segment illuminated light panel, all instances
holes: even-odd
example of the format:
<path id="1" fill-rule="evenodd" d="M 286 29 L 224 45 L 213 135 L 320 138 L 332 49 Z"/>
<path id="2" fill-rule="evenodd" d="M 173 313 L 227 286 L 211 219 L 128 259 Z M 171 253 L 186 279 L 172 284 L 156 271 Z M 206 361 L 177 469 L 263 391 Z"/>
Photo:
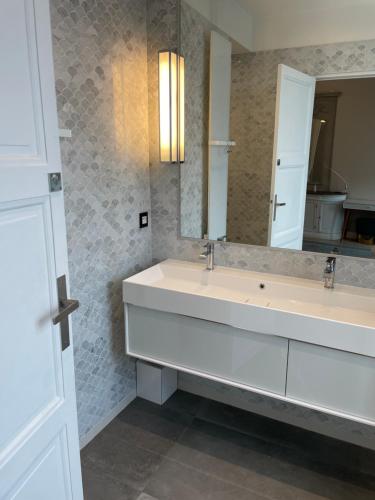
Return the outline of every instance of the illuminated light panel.
<path id="1" fill-rule="evenodd" d="M 184 97 L 185 90 L 184 75 L 184 58 L 180 56 L 178 65 L 178 57 L 176 53 L 171 51 L 161 51 L 159 54 L 159 109 L 160 159 L 161 162 L 176 162 L 179 160 L 183 163 L 185 156 L 185 147 L 184 143 L 185 129 L 184 120 L 185 120 Z"/>

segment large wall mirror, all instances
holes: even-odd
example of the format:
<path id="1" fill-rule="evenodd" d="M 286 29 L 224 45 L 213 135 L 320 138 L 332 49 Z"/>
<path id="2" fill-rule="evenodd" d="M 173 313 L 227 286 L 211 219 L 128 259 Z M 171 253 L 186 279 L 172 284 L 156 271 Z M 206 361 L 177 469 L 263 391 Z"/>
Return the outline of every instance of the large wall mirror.
<path id="1" fill-rule="evenodd" d="M 361 44 L 339 39 L 335 46 L 326 32 L 318 44 L 298 46 L 298 39 L 283 41 L 275 35 L 270 42 L 259 34 L 254 44 L 254 15 L 263 16 L 264 31 L 271 32 L 270 9 L 271 1 L 261 2 L 257 0 L 213 1 L 182 0 L 180 12 L 180 50 L 185 59 L 185 162 L 180 165 L 180 225 L 182 237 L 204 239 L 375 258 L 375 79 L 364 63 L 358 64 Z M 289 6 L 306 3 L 289 1 Z"/>

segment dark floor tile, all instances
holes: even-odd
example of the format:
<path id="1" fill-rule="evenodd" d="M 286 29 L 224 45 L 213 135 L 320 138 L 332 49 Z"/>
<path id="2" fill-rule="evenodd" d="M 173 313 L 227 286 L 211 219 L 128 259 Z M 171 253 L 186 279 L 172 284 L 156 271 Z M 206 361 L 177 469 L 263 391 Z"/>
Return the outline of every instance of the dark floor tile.
<path id="1" fill-rule="evenodd" d="M 172 410 L 179 413 L 183 413 L 186 415 L 196 416 L 207 404 L 208 400 L 202 397 L 183 391 L 177 390 L 172 396 L 163 406 L 164 408 Z"/>
<path id="2" fill-rule="evenodd" d="M 365 474 L 374 474 L 375 466 L 375 452 L 367 449 L 300 428 L 227 405 L 213 401 L 210 401 L 206 406 L 202 405 L 197 415 L 200 419 L 250 435 L 299 451 L 303 450 L 305 454 L 315 460 L 319 460 L 323 464 L 330 466 L 334 464 L 344 470 L 346 474 L 361 472 Z M 324 448 L 324 453 L 320 452 Z"/>
<path id="3" fill-rule="evenodd" d="M 165 455 L 173 445 L 186 427 L 184 425 L 183 427 L 171 425 L 171 426 L 164 422 L 154 422 L 155 426 L 154 429 L 144 426 L 141 422 L 138 424 L 130 424 L 125 422 L 118 418 L 117 418 L 111 422 L 106 429 L 107 433 L 112 435 L 126 444 L 136 446 L 160 455 Z"/>
<path id="4" fill-rule="evenodd" d="M 246 435 L 211 423 L 196 420 L 168 453 L 167 457 L 221 479 L 234 485 L 239 485 L 254 492 L 277 500 L 281 499 L 285 500 L 327 498 L 340 500 L 349 499 L 375 499 L 375 484 L 370 489 L 367 478 L 359 477 L 354 482 L 342 475 L 337 477 L 333 474 L 327 474 L 324 467 L 317 468 L 315 464 L 308 461 L 296 452 L 255 437 Z"/>
<path id="5" fill-rule="evenodd" d="M 83 465 L 88 465 L 96 461 L 97 467 L 106 468 L 110 469 L 112 463 L 119 446 L 119 440 L 114 436 L 108 434 L 105 429 L 100 433 L 86 446 L 81 451 L 81 460 Z"/>
<path id="6" fill-rule="evenodd" d="M 139 492 L 141 492 L 152 475 L 160 465 L 162 461 L 162 456 L 126 442 L 107 432 L 103 431 L 100 435 L 95 438 L 81 453 L 83 467 L 88 467 L 98 474 L 101 474 L 119 484 L 131 487 Z"/>
<path id="7" fill-rule="evenodd" d="M 375 453 L 367 450 L 300 429 L 179 391 L 162 407 L 140 399 L 136 400 L 82 451 L 83 473 L 87 500 L 104 499 L 109 500 L 126 499 L 135 500 L 241 500 L 245 499 L 292 500 L 375 500 Z"/>
<path id="8" fill-rule="evenodd" d="M 156 497 L 160 500 L 265 500 L 264 497 L 248 491 L 238 486 L 232 485 L 194 469 L 173 461 L 165 460 L 159 469 L 151 479 L 144 492 Z"/>
<path id="9" fill-rule="evenodd" d="M 105 474 L 96 472 L 89 467 L 83 467 L 82 470 L 84 497 L 85 500 L 138 500 L 139 496 L 139 491 L 132 489 L 130 486 L 121 484 L 114 482 L 112 478 L 107 477 Z M 147 500 L 146 496 L 143 500 Z"/>
<path id="10" fill-rule="evenodd" d="M 109 434 L 131 445 L 137 446 L 161 455 L 166 453 L 192 421 L 192 416 L 186 415 L 184 411 L 178 412 L 171 408 L 165 408 L 143 400 L 137 399 L 123 412 L 107 426 L 104 432 Z"/>
<path id="11" fill-rule="evenodd" d="M 292 433 L 289 431 L 294 430 L 295 435 L 306 431 L 281 422 L 246 411 L 235 407 L 211 400 L 206 406 L 202 406 L 197 416 L 201 419 L 247 434 L 261 437 L 265 437 L 269 441 L 285 443 L 286 437 Z"/>
<path id="12" fill-rule="evenodd" d="M 117 417 L 126 422 L 134 424 L 138 423 L 146 428 L 154 429 L 155 425 L 159 422 L 163 422 L 173 426 L 185 426 L 191 423 L 195 415 L 190 413 L 190 412 L 178 410 L 172 402 L 168 402 L 163 405 L 159 405 L 137 397 L 123 412 Z"/>

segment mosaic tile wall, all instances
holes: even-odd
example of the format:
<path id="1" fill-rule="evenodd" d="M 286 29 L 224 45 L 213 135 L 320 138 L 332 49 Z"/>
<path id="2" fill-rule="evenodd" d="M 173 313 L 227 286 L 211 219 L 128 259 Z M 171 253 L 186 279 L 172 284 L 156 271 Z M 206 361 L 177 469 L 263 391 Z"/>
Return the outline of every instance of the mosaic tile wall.
<path id="1" fill-rule="evenodd" d="M 185 112 L 185 134 L 186 159 L 181 168 L 181 234 L 186 237 L 201 238 L 207 231 L 207 182 L 208 148 L 209 82 L 210 34 L 210 26 L 203 16 L 182 1 L 181 6 L 181 52 L 185 58 L 185 85 L 186 89 Z"/>
<path id="2" fill-rule="evenodd" d="M 275 96 L 274 76 L 270 75 L 271 69 L 265 73 L 264 66 L 256 65 L 257 55 L 248 53 L 232 56 L 231 122 L 231 138 L 237 142 L 230 156 L 228 183 L 228 241 L 257 245 L 266 245 L 268 234 L 268 221 L 272 164 L 274 119 L 274 102 Z"/>
<path id="3" fill-rule="evenodd" d="M 155 145 L 158 139 L 157 128 L 157 109 L 151 100 L 155 98 L 155 91 L 157 76 L 154 70 L 149 76 L 150 91 L 149 96 L 152 121 L 150 119 L 150 141 L 155 144 L 151 149 L 151 178 L 153 238 L 153 261 L 157 262 L 169 258 L 184 259 L 197 262 L 202 242 L 179 238 L 179 172 L 174 165 L 158 164 L 155 154 Z M 234 405 L 245 407 L 250 403 L 253 411 L 266 414 L 272 414 L 274 418 L 292 421 L 306 428 L 315 428 L 321 432 L 344 437 L 349 440 L 375 445 L 375 429 L 359 425 L 259 396 L 254 398 L 248 393 L 241 393 L 226 386 L 180 374 L 180 386 L 197 393 L 201 392 Z M 375 70 L 375 41 L 302 48 L 282 51 L 274 51 L 263 59 L 264 71 L 273 70 L 277 63 L 282 62 L 315 74 L 343 73 L 356 71 Z M 325 256 L 318 254 L 235 244 L 218 244 L 215 251 L 217 264 L 232 267 L 321 280 Z M 152 28 L 149 33 L 149 44 L 157 53 L 157 45 L 163 47 L 169 41 L 173 47 L 175 34 L 173 27 L 167 24 L 176 21 L 168 9 L 174 0 L 151 0 L 152 9 L 149 13 L 149 24 Z M 337 282 L 375 289 L 375 261 L 339 256 L 337 266 Z"/>
<path id="4" fill-rule="evenodd" d="M 147 0 L 148 60 L 148 89 L 149 111 L 149 148 L 151 195 L 152 229 L 152 233 L 159 236 L 156 240 L 152 239 L 153 251 L 155 242 L 162 245 L 164 236 L 167 244 L 167 236 L 177 229 L 179 222 L 179 165 L 159 162 L 159 121 L 158 98 L 158 51 L 162 49 L 175 49 L 178 43 L 177 38 L 177 7 L 176 0 Z M 164 203 L 167 199 L 171 203 Z"/>
<path id="5" fill-rule="evenodd" d="M 146 0 L 51 0 L 57 96 L 60 127 L 72 130 L 72 140 L 61 140 L 70 269 L 71 295 L 79 299 L 82 306 L 73 317 L 73 326 L 79 430 L 81 439 L 135 391 L 135 362 L 125 357 L 121 280 L 150 265 L 151 259 L 151 230 L 138 230 L 138 213 L 150 209 L 150 196 L 148 144 L 147 45 L 146 26 Z"/>

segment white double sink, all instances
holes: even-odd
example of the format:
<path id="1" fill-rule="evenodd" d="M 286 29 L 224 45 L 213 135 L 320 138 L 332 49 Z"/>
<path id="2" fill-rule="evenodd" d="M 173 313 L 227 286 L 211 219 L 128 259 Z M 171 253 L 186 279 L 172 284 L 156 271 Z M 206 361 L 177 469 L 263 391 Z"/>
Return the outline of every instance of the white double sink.
<path id="1" fill-rule="evenodd" d="M 202 264 L 172 260 L 167 260 L 124 281 L 123 286 L 126 318 L 127 354 L 239 387 L 271 395 L 275 397 L 371 424 L 375 424 L 375 397 L 373 389 L 375 382 L 375 291 L 337 284 L 333 290 L 324 289 L 323 282 L 219 267 L 209 273 Z"/>
<path id="2" fill-rule="evenodd" d="M 124 301 L 137 306 L 198 318 L 264 334 L 274 335 L 360 354 L 375 358 L 375 291 L 342 285 L 336 285 L 334 290 L 325 289 L 322 282 L 219 267 L 212 272 L 205 270 L 204 265 L 176 260 L 167 260 L 124 281 L 123 287 Z"/>

